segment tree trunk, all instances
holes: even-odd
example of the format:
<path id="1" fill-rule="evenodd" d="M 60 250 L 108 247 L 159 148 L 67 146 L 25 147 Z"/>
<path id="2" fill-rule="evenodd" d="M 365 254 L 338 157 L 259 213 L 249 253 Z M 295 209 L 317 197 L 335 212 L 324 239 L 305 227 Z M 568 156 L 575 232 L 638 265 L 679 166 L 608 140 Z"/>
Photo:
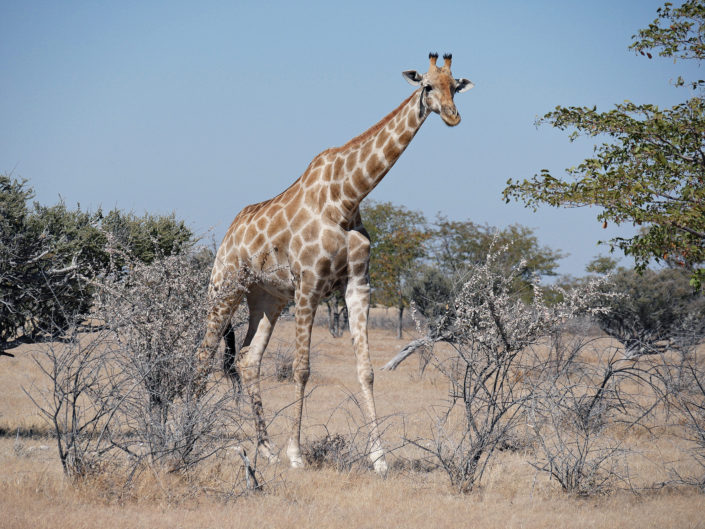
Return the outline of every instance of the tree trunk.
<path id="1" fill-rule="evenodd" d="M 335 337 L 336 336 L 335 332 L 333 312 L 333 307 L 334 301 L 332 297 L 329 297 L 326 301 L 327 308 L 328 312 L 328 316 L 329 330 L 330 334 Z"/>
<path id="2" fill-rule="evenodd" d="M 403 310 L 404 312 L 403 298 L 401 292 L 399 294 L 399 312 L 397 332 L 397 338 L 400 339 L 402 338 L 403 320 Z"/>

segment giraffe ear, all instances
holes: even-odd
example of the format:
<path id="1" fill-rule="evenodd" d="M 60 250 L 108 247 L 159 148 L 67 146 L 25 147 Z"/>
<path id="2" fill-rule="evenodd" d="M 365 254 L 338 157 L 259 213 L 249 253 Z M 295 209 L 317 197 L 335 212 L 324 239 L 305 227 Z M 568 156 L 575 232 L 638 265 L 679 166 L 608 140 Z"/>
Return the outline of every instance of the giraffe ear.
<path id="1" fill-rule="evenodd" d="M 422 77 L 417 71 L 413 70 L 402 71 L 403 76 L 411 85 L 415 86 L 419 85 L 422 79 Z"/>
<path id="2" fill-rule="evenodd" d="M 463 78 L 458 78 L 460 79 L 456 79 L 456 93 L 462 93 L 471 89 L 475 86 L 474 83 L 467 79 Z"/>

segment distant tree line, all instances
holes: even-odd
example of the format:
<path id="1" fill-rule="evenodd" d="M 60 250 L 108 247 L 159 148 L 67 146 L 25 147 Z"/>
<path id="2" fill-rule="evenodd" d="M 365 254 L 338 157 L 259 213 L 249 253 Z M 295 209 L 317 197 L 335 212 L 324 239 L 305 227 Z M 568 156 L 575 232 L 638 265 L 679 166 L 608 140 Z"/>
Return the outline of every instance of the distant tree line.
<path id="1" fill-rule="evenodd" d="M 560 251 L 540 244 L 532 229 L 519 225 L 498 228 L 469 221 L 453 221 L 441 216 L 429 223 L 422 213 L 386 202 L 370 202 L 364 204 L 362 210 L 363 221 L 371 237 L 370 277 L 373 303 L 397 308 L 396 335 L 402 337 L 404 310 L 412 304 L 418 314 L 438 332 L 434 339 L 444 341 L 443 327 L 438 320 L 445 318 L 445 325 L 452 325 L 448 317 L 459 291 L 479 265 L 484 265 L 489 254 L 495 255 L 492 265 L 495 274 L 511 278 L 511 294 L 521 302 L 532 303 L 537 291 L 549 305 L 561 303 L 566 295 L 597 276 L 607 276 L 602 289 L 612 295 L 603 299 L 603 310 L 594 313 L 591 319 L 601 330 L 622 344 L 625 356 L 630 358 L 673 350 L 690 350 L 705 337 L 705 297 L 690 284 L 691 272 L 675 261 L 668 261 L 658 270 L 631 270 L 617 266 L 617 260 L 600 255 L 587 265 L 585 276 L 577 278 L 557 275 L 558 261 L 565 255 Z M 343 319 L 338 319 L 335 326 L 338 337 Z M 545 282 L 536 288 L 542 278 L 552 278 L 553 282 Z M 415 350 L 415 346 L 409 343 L 406 352 Z M 342 296 L 330 298 L 340 304 Z"/>
<path id="2" fill-rule="evenodd" d="M 559 261 L 565 254 L 540 244 L 532 229 L 517 224 L 502 228 L 479 224 L 472 221 L 453 221 L 440 215 L 430 223 L 422 213 L 387 202 L 366 201 L 361 210 L 363 222 L 371 237 L 370 279 L 372 288 L 372 303 L 398 308 L 397 336 L 401 338 L 404 312 L 412 300 L 423 314 L 448 303 L 452 288 L 473 266 L 484 262 L 491 249 L 507 247 L 502 265 L 507 274 L 513 267 L 521 266 L 520 272 L 515 280 L 514 288 L 528 299 L 533 295 L 529 284 L 534 276 L 555 276 Z"/>

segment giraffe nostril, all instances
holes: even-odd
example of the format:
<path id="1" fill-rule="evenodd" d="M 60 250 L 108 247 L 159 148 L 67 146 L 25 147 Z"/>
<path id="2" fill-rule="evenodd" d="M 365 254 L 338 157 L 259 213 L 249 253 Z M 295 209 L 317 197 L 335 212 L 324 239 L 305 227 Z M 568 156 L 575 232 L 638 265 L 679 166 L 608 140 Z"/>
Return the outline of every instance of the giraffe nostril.
<path id="1" fill-rule="evenodd" d="M 449 116 L 453 117 L 457 116 L 458 112 L 455 106 L 444 106 L 442 110 L 443 110 L 443 113 Z"/>

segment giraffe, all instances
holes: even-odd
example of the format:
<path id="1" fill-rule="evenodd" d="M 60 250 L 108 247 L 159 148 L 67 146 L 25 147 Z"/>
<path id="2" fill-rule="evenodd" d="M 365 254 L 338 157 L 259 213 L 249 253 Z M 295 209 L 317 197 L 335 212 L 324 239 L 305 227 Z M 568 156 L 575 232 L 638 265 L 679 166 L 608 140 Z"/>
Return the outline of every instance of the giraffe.
<path id="1" fill-rule="evenodd" d="M 373 395 L 373 370 L 370 360 L 367 329 L 370 295 L 368 270 L 370 251 L 369 236 L 362 224 L 359 208 L 361 202 L 383 178 L 401 155 L 431 112 L 437 113 L 448 126 L 456 126 L 461 119 L 454 103 L 454 96 L 475 86 L 470 80 L 453 78 L 451 71 L 452 56 L 446 53 L 443 66 L 437 66 L 438 54 L 431 52 L 429 70 L 424 75 L 410 69 L 401 73 L 407 81 L 418 88 L 394 110 L 368 130 L 340 147 L 329 149 L 316 156 L 301 177 L 282 193 L 272 199 L 245 207 L 234 219 L 217 251 L 209 286 L 211 299 L 215 299 L 207 317 L 206 333 L 197 353 L 200 366 L 209 366 L 221 337 L 225 339 L 224 367 L 230 376 L 246 387 L 254 413 L 260 454 L 274 462 L 278 460 L 266 431 L 259 382 L 261 360 L 275 324 L 285 305 L 293 298 L 296 333 L 293 368 L 295 387 L 294 411 L 287 454 L 292 468 L 304 467 L 300 446 L 301 421 L 304 393 L 310 371 L 309 358 L 313 319 L 321 298 L 342 287 L 349 313 L 349 323 L 365 410 L 371 425 L 371 460 L 376 472 L 386 474 L 387 465 L 380 438 Z M 237 360 L 230 318 L 245 296 L 249 309 L 249 326 Z M 259 275 L 247 289 L 226 292 L 226 277 L 239 274 L 245 269 Z"/>

